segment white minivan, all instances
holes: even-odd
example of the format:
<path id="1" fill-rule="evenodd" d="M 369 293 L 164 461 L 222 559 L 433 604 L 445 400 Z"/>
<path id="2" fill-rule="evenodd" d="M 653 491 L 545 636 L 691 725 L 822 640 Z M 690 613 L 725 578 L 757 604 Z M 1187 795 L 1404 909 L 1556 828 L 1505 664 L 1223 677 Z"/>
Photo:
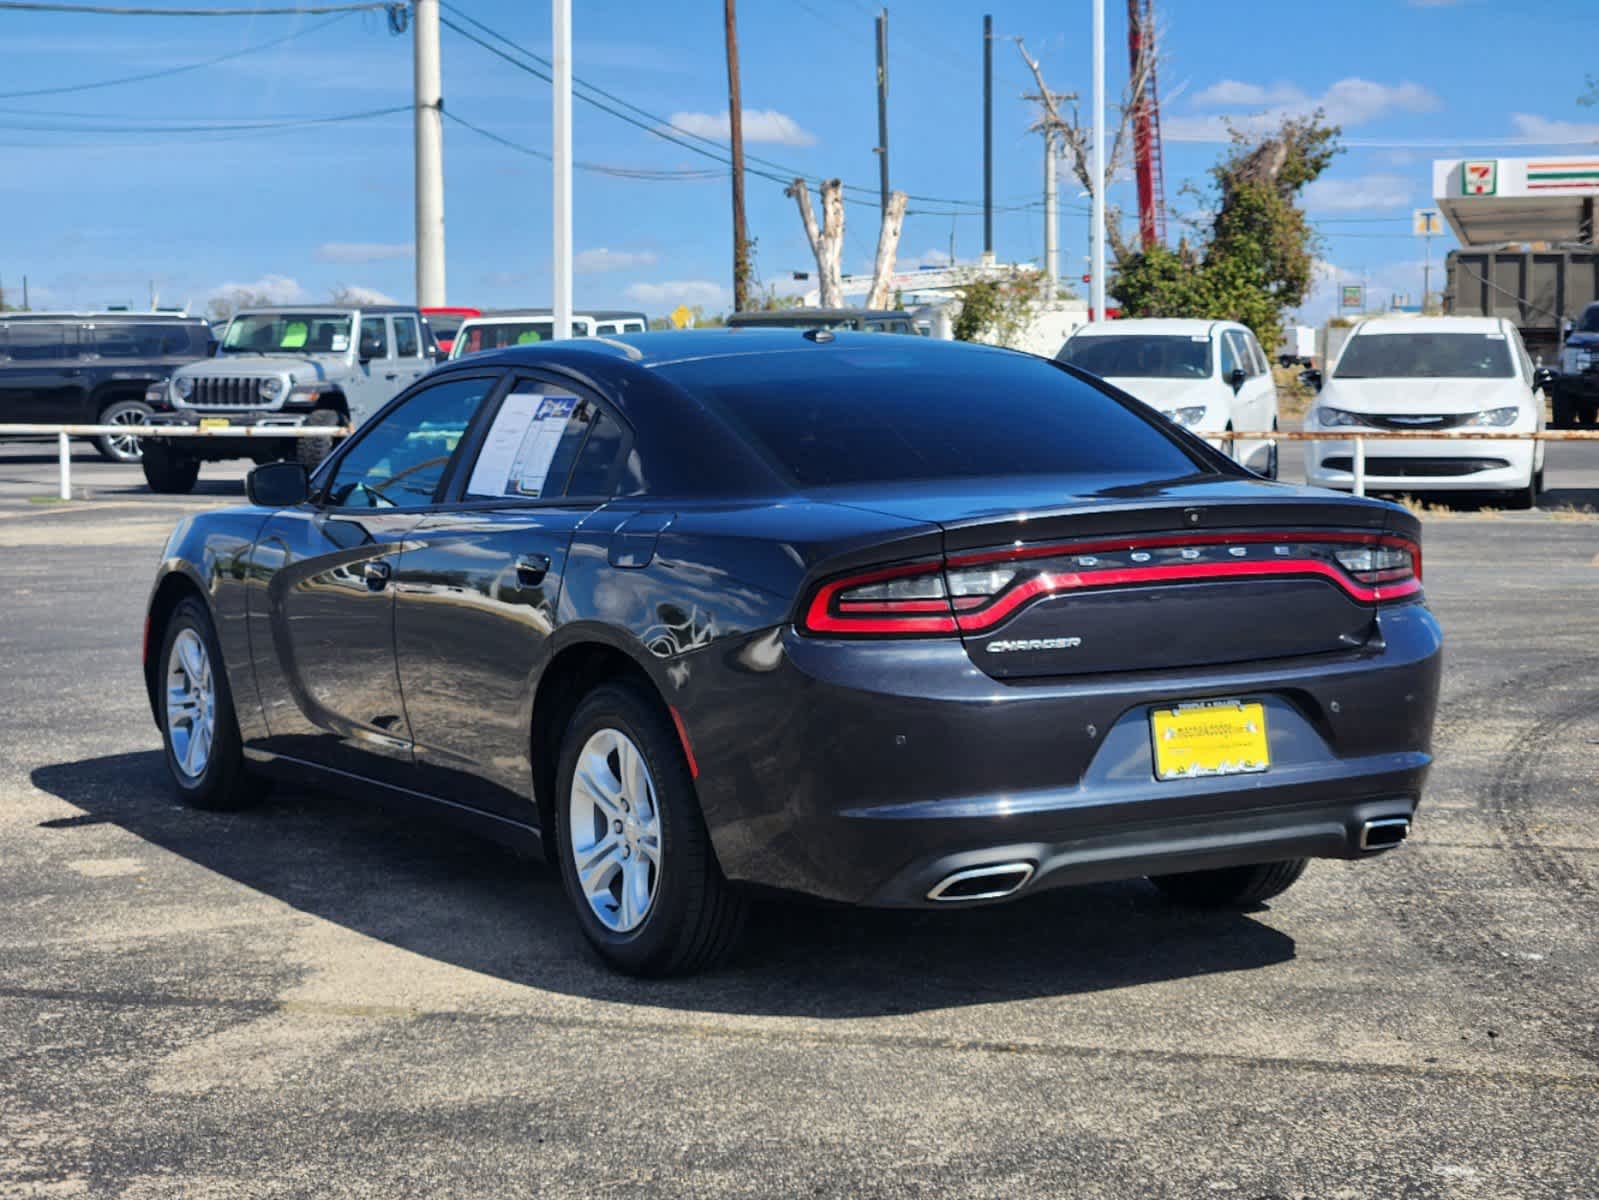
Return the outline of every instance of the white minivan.
<path id="1" fill-rule="evenodd" d="M 1327 431 L 1346 436 L 1356 431 L 1537 432 L 1545 427 L 1542 391 L 1548 384 L 1548 373 L 1534 366 L 1514 325 L 1499 317 L 1392 317 L 1368 319 L 1354 329 L 1325 378 L 1306 372 L 1321 391 L 1303 426 L 1306 433 Z M 1364 443 L 1366 485 L 1370 490 L 1427 492 L 1451 490 L 1503 492 L 1511 508 L 1531 508 L 1542 486 L 1544 447 L 1542 442 L 1456 439 L 1371 440 Z M 1353 444 L 1345 439 L 1306 442 L 1306 479 L 1312 485 L 1349 490 L 1353 485 Z"/>
<path id="2" fill-rule="evenodd" d="M 1183 427 L 1202 435 L 1227 431 L 1268 432 L 1278 428 L 1277 394 L 1268 362 L 1252 331 L 1240 323 L 1197 319 L 1136 318 L 1089 323 L 1077 329 L 1056 354 L 1056 359 L 1092 373 L 1139 399 Z M 1242 464 L 1271 479 L 1277 476 L 1278 454 L 1275 442 L 1264 437 L 1216 443 Z"/>
<path id="3" fill-rule="evenodd" d="M 452 361 L 473 353 L 547 341 L 553 337 L 553 315 L 550 309 L 492 310 L 464 321 L 456 332 L 449 356 Z M 646 332 L 649 320 L 642 312 L 611 310 L 585 310 L 572 313 L 571 337 L 614 336 L 620 334 Z"/>

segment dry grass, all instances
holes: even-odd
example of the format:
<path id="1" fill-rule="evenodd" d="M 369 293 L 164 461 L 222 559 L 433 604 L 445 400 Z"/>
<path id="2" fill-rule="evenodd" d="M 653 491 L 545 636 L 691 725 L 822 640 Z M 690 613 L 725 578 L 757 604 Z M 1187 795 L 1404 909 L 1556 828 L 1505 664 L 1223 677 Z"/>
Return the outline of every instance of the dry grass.
<path id="1" fill-rule="evenodd" d="M 1303 367 L 1284 367 L 1274 364 L 1272 370 L 1277 393 L 1280 416 L 1285 419 L 1301 419 L 1313 405 L 1317 393 L 1299 381 L 1298 376 Z"/>

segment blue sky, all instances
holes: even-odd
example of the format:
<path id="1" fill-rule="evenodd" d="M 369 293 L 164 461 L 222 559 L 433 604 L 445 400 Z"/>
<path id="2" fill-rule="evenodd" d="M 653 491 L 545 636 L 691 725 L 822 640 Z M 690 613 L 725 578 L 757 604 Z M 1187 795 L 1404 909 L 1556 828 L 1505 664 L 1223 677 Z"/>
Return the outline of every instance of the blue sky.
<path id="1" fill-rule="evenodd" d="M 410 104 L 410 37 L 392 35 L 381 16 L 178 19 L 1 12 L 0 25 L 0 278 L 13 300 L 26 273 L 35 307 L 145 303 L 153 281 L 164 304 L 204 302 L 229 283 L 264 287 L 284 299 L 317 299 L 341 285 L 412 297 L 412 122 L 407 112 L 329 124 L 240 131 L 213 126 L 343 116 Z M 1410 209 L 1429 201 L 1431 158 L 1581 151 L 1599 138 L 1599 110 L 1578 105 L 1585 74 L 1598 71 L 1599 11 L 1591 0 L 1546 0 L 1534 9 L 1483 0 L 1348 0 L 1317 6 L 1221 0 L 1160 0 L 1167 203 L 1180 215 L 1196 208 L 1180 185 L 1202 179 L 1221 149 L 1222 120 L 1326 106 L 1352 145 L 1306 199 L 1325 236 L 1326 278 L 1369 281 L 1375 299 L 1391 290 L 1420 293 L 1422 245 L 1408 234 Z M 1088 0 L 903 1 L 890 5 L 890 135 L 894 186 L 934 200 L 913 202 L 900 260 L 931 263 L 981 250 L 980 52 L 981 14 L 992 11 L 996 37 L 1023 37 L 1056 91 L 1089 91 Z M 606 167 L 688 174 L 637 179 L 579 170 L 576 180 L 577 303 L 665 312 L 681 301 L 725 308 L 730 294 L 728 184 L 712 162 L 580 102 L 573 116 L 577 158 Z M 744 0 L 739 9 L 748 152 L 810 176 L 839 175 L 872 202 L 876 188 L 873 12 L 868 0 Z M 447 123 L 445 141 L 449 301 L 494 306 L 548 303 L 550 173 L 548 163 Z M 575 73 L 640 109 L 714 135 L 727 107 L 719 2 L 574 0 Z M 1030 79 L 1009 39 L 995 48 L 996 252 L 1004 260 L 1036 259 L 1042 248 L 1040 137 L 1028 132 Z M 449 113 L 540 152 L 550 147 L 548 86 L 446 28 L 443 33 L 444 95 Z M 751 176 L 747 202 L 761 276 L 776 284 L 813 265 L 793 203 L 778 183 Z M 549 51 L 549 9 L 537 0 L 455 0 L 460 11 L 542 55 Z M 1065 186 L 1061 233 L 1063 275 L 1081 276 L 1088 231 L 1074 187 Z M 845 269 L 868 269 L 877 234 L 874 203 L 847 209 Z M 1108 2 L 1112 99 L 1126 74 L 1124 6 Z M 229 61 L 160 79 L 82 90 L 20 96 L 183 66 L 242 51 Z M 1453 242 L 1434 239 L 1435 263 Z M 1125 184 L 1111 198 L 1131 204 Z"/>

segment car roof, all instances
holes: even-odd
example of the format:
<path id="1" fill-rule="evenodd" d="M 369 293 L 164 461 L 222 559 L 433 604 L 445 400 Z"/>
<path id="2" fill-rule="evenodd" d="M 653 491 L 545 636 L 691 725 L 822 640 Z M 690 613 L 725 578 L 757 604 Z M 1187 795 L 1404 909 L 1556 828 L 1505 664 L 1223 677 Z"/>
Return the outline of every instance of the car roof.
<path id="1" fill-rule="evenodd" d="M 729 323 L 735 322 L 748 325 L 791 325 L 796 321 L 810 319 L 818 321 L 863 320 L 870 322 L 911 319 L 911 314 L 903 310 L 876 310 L 846 307 L 832 308 L 796 308 L 735 313 L 729 319 Z"/>
<path id="2" fill-rule="evenodd" d="M 1108 336 L 1155 335 L 1178 336 L 1208 336 L 1217 328 L 1243 328 L 1238 322 L 1202 319 L 1166 318 L 1128 318 L 1106 321 L 1091 322 L 1076 329 L 1071 335 Z"/>
<path id="3" fill-rule="evenodd" d="M 1474 316 L 1427 316 L 1405 317 L 1372 317 L 1361 322 L 1350 336 L 1404 333 L 1504 333 L 1504 323 L 1501 318 Z"/>
<path id="4" fill-rule="evenodd" d="M 79 320 L 109 321 L 120 320 L 146 322 L 205 323 L 206 318 L 181 313 L 167 312 L 139 312 L 115 310 L 111 311 L 69 312 L 45 312 L 37 311 L 0 313 L 0 318 L 9 321 L 43 320 L 48 321 Z"/>
<path id="5" fill-rule="evenodd" d="M 511 308 L 509 309 L 485 309 L 477 316 L 468 319 L 473 321 L 510 318 L 515 319 L 548 319 L 553 317 L 553 310 L 549 308 Z M 630 310 L 574 309 L 572 316 L 596 320 L 647 319 L 642 311 Z"/>
<path id="6" fill-rule="evenodd" d="M 391 304 L 355 304 L 347 305 L 324 303 L 246 306 L 233 313 L 234 317 L 263 313 L 284 312 L 298 314 L 323 314 L 344 315 L 358 312 L 369 314 L 414 314 L 420 311 L 415 306 Z"/>

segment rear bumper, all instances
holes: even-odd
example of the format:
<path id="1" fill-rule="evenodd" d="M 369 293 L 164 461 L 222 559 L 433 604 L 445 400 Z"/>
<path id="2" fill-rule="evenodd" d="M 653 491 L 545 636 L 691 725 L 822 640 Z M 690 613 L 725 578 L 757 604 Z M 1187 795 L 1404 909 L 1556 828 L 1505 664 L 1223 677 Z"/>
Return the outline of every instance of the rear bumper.
<path id="1" fill-rule="evenodd" d="M 1005 862 L 1029 863 L 1033 875 L 1016 897 L 1056 885 L 1300 857 L 1359 857 L 1363 821 L 1414 814 L 1428 769 L 1442 645 L 1437 623 L 1418 603 L 1382 612 L 1379 639 L 1359 651 L 1256 664 L 1009 684 L 979 672 L 957 640 L 846 644 L 784 634 L 782 662 L 758 674 L 703 662 L 716 697 L 696 685 L 679 694 L 700 767 L 699 794 L 723 869 L 735 880 L 862 905 L 935 908 L 927 893 L 953 872 Z M 1255 699 L 1266 705 L 1273 767 L 1264 774 L 1159 782 L 1153 776 L 1148 712 L 1179 701 L 1227 697 Z"/>
<path id="2" fill-rule="evenodd" d="M 1436 440 L 1409 439 L 1365 441 L 1366 487 L 1375 490 L 1489 490 L 1525 487 L 1533 475 L 1538 443 L 1503 440 Z M 1304 457 L 1308 485 L 1348 490 L 1354 485 L 1352 441 L 1308 442 Z"/>

